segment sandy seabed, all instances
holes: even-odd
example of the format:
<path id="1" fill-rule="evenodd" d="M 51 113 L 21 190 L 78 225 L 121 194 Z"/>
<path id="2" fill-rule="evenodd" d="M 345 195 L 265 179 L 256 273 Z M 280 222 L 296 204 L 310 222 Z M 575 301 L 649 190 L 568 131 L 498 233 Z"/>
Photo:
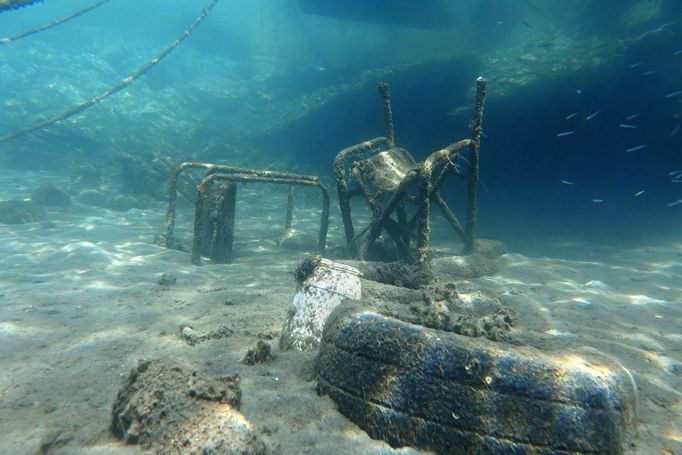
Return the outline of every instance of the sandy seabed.
<path id="1" fill-rule="evenodd" d="M 234 263 L 226 265 L 191 266 L 188 253 L 164 248 L 153 243 L 154 235 L 164 231 L 164 204 L 121 212 L 75 204 L 60 210 L 48 210 L 48 221 L 0 227 L 0 453 L 117 454 L 141 453 L 139 446 L 123 444 L 111 434 L 112 404 L 131 371 L 143 359 L 164 359 L 188 371 L 197 371 L 216 377 L 239 373 L 243 397 L 240 409 L 273 454 L 359 454 L 423 453 L 409 448 L 395 449 L 373 439 L 337 412 L 331 399 L 316 395 L 313 368 L 315 353 L 279 352 L 277 341 L 295 290 L 292 272 L 305 253 L 282 248 L 275 241 L 283 222 L 286 194 L 264 199 L 256 190 L 240 193 Z M 499 271 L 491 276 L 456 281 L 458 293 L 480 292 L 512 309 L 518 315 L 518 330 L 532 330 L 550 334 L 568 345 L 589 346 L 603 351 L 631 371 L 639 388 L 638 431 L 632 454 L 682 454 L 682 243 L 626 250 L 571 242 L 553 243 L 546 254 L 507 253 L 499 259 Z M 294 223 L 314 237 L 320 219 L 314 196 L 308 197 L 304 208 L 296 211 Z M 239 361 L 260 340 L 271 342 L 275 359 L 262 365 L 248 366 Z M 231 335 L 190 345 L 180 335 L 186 325 L 202 333 L 227 326 Z M 2 176 L 3 199 L 25 198 L 29 192 L 15 174 Z M 190 236 L 191 207 L 179 208 L 178 235 L 187 242 Z M 329 243 L 339 245 L 342 235 L 339 217 L 332 213 Z M 433 244 L 439 254 L 456 254 L 458 247 L 436 239 Z M 56 178 L 40 175 L 42 183 L 64 184 Z M 534 251 L 543 252 L 542 245 L 535 244 Z"/>

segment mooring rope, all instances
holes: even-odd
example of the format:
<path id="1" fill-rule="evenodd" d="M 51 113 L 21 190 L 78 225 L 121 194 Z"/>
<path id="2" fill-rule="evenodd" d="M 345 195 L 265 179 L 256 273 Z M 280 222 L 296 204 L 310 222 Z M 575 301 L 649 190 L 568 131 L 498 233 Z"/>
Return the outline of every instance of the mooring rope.
<path id="1" fill-rule="evenodd" d="M 176 40 L 157 55 L 148 63 L 135 71 L 125 78 L 118 84 L 112 87 L 103 93 L 89 100 L 85 101 L 70 109 L 35 125 L 25 129 L 2 136 L 0 136 L 0 142 L 4 142 L 33 132 L 37 130 L 45 128 L 83 111 L 125 88 L 142 76 L 167 56 L 187 38 L 194 30 L 209 14 L 219 0 L 211 0 L 209 4 L 203 9 L 201 13 L 194 21 Z"/>
<path id="2" fill-rule="evenodd" d="M 38 27 L 10 37 L 0 38 L 0 44 L 7 44 L 51 28 L 69 21 L 70 20 L 82 15 L 106 3 L 111 0 L 100 0 L 83 9 L 76 12 L 70 15 L 53 21 L 42 25 Z"/>

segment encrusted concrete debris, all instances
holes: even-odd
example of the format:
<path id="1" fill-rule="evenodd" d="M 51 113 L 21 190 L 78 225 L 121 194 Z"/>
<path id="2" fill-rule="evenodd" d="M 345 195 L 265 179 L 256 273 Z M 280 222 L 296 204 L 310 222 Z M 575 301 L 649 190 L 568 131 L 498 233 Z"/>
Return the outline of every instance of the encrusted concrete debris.
<path id="1" fill-rule="evenodd" d="M 163 453 L 230 455 L 263 455 L 268 453 L 267 447 L 252 430 L 252 424 L 238 411 L 241 398 L 238 375 L 221 378 L 207 378 L 196 372 L 188 374 L 179 368 L 160 361 L 145 361 L 132 371 L 125 386 L 120 391 L 113 405 L 112 432 L 128 444 L 140 444 L 143 449 Z"/>

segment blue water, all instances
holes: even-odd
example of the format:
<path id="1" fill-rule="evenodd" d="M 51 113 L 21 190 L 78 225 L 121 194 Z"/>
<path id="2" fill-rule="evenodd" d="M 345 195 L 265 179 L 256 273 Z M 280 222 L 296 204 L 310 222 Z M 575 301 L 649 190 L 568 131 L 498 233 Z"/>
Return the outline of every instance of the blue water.
<path id="1" fill-rule="evenodd" d="M 488 81 L 481 145 L 478 236 L 504 241 L 509 252 L 545 256 L 568 252 L 574 268 L 542 260 L 532 263 L 509 255 L 506 281 L 497 284 L 498 296 L 538 305 L 538 319 L 550 307 L 557 322 L 579 302 L 587 306 L 572 324 L 607 333 L 608 343 L 640 359 L 625 366 L 642 370 L 665 363 L 669 376 L 660 381 L 648 370 L 642 372 L 643 395 L 660 394 L 643 402 L 647 419 L 665 407 L 661 397 L 680 381 L 675 350 L 662 348 L 678 344 L 679 262 L 682 228 L 682 0 L 219 0 L 206 19 L 178 47 L 129 85 L 76 114 L 42 127 L 33 127 L 106 93 L 141 70 L 179 38 L 211 0 L 112 0 L 73 20 L 21 39 L 10 38 L 92 5 L 93 0 L 45 0 L 15 11 L 0 11 L 0 48 L 0 181 L 0 200 L 28 199 L 33 189 L 56 181 L 79 205 L 52 209 L 47 215 L 66 214 L 17 229 L 6 225 L 5 249 L 25 261 L 16 276 L 8 269 L 1 297 L 27 292 L 10 309 L 28 313 L 29 332 L 34 301 L 28 291 L 39 288 L 43 266 L 54 276 L 69 275 L 69 293 L 99 286 L 98 276 L 111 260 L 121 269 L 120 286 L 125 292 L 133 282 L 147 293 L 159 283 L 148 277 L 187 266 L 193 275 L 178 272 L 183 293 L 198 290 L 202 269 L 190 267 L 187 254 L 152 245 L 152 237 L 163 229 L 168 176 L 173 163 L 199 161 L 316 175 L 330 188 L 332 215 L 329 243 L 344 248 L 332 163 L 339 150 L 386 133 L 377 82 L 390 83 L 397 145 L 409 150 L 418 162 L 450 143 L 469 137 L 476 77 L 485 76 Z M 247 305 L 290 303 L 289 264 L 271 264 L 257 255 L 280 246 L 271 239 L 252 238 L 283 221 L 276 215 L 256 226 L 237 225 L 238 242 L 252 236 L 237 256 L 261 275 L 248 286 Z M 168 317 L 152 329 L 171 333 L 193 305 L 168 307 L 163 295 L 152 309 Z M 464 218 L 465 185 L 452 179 L 441 190 L 460 220 Z M 188 185 L 178 216 L 182 240 L 191 237 L 193 185 Z M 599 321 L 587 309 L 617 304 L 633 308 L 624 321 Z M 60 245 L 55 233 L 67 228 L 66 244 L 54 257 L 74 258 L 74 271 L 83 268 L 84 276 L 53 263 L 46 251 Z M 78 173 L 101 180 L 99 205 L 73 182 Z M 21 231 L 45 236 L 39 263 L 33 265 Z M 86 334 L 110 323 L 99 314 L 100 297 L 90 297 L 95 325 L 72 323 Z M 204 305 L 242 312 L 251 324 L 253 309 L 197 297 Z M 606 278 L 614 289 L 602 301 L 589 284 Z M 591 252 L 606 245 L 613 267 L 592 261 Z M 234 264 L 227 275 L 251 282 L 247 265 Z M 642 432 L 651 444 L 665 425 L 657 421 Z M 132 245 L 112 245 L 126 228 L 136 236 Z M 252 372 L 247 387 L 281 376 Z M 263 215 L 272 205 L 253 203 L 241 213 Z M 151 329 L 144 327 L 128 342 L 145 346 Z M 319 213 L 308 211 L 309 229 L 316 236 Z M 213 269 L 219 291 L 234 292 L 222 282 L 222 269 Z M 124 294 L 135 310 L 147 308 L 135 294 Z M 271 327 L 280 328 L 279 316 L 266 307 Z M 546 276 L 525 269 L 548 262 Z M 91 217 L 93 207 L 107 209 L 109 218 Z M 638 263 L 618 255 L 636 248 Z M 671 393 L 664 416 L 677 412 Z M 434 236 L 442 236 L 448 227 L 442 222 L 434 227 Z M 77 238 L 102 232 L 113 239 Z M 272 404 L 280 401 L 280 389 L 271 388 Z M 120 257 L 107 252 L 141 248 Z M 648 317 L 644 331 L 628 333 Z M 253 202 L 263 195 L 252 191 L 244 200 Z M 678 444 L 680 438 L 673 428 L 667 437 Z M 292 264 L 304 253 L 297 251 L 288 256 Z M 318 193 L 308 199 L 318 211 Z M 285 355 L 273 372 L 293 358 Z M 555 333 L 572 330 L 557 323 Z M 24 342 L 8 330 L 7 338 Z M 26 282 L 17 292 L 14 280 Z M 285 198 L 268 200 L 275 206 Z"/>
<path id="2" fill-rule="evenodd" d="M 26 136 L 0 143 L 0 157 L 7 166 L 55 168 L 78 161 L 114 160 L 125 150 L 163 149 L 173 159 L 235 160 L 255 167 L 274 160 L 278 165 L 329 177 L 333 158 L 339 149 L 383 133 L 381 109 L 374 87 L 379 78 L 391 83 L 397 142 L 418 158 L 467 135 L 473 83 L 478 74 L 490 79 L 482 146 L 481 234 L 513 242 L 524 236 L 570 236 L 601 242 L 622 241 L 644 243 L 676 238 L 682 215 L 682 185 L 669 173 L 682 168 L 680 82 L 682 67 L 682 6 L 674 0 L 646 1 L 499 1 L 459 2 L 454 6 L 434 0 L 417 7 L 406 1 L 387 9 L 385 2 L 260 1 L 221 1 L 190 38 L 137 82 L 87 111 Z M 0 88 L 0 133 L 4 135 L 28 127 L 98 95 L 144 65 L 182 32 L 199 12 L 202 3 L 166 1 L 145 4 L 128 0 L 115 0 L 62 25 L 1 47 L 4 72 Z M 0 35 L 8 37 L 64 16 L 90 4 L 86 1 L 66 2 L 50 1 L 0 15 Z M 217 137 L 226 150 L 206 145 Z M 456 200 L 459 188 L 444 188 Z"/>

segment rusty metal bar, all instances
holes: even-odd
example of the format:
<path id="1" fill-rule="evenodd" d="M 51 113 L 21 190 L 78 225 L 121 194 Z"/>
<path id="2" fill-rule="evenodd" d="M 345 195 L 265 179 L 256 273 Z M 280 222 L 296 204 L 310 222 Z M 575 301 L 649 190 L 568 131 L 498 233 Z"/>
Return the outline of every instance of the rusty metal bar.
<path id="1" fill-rule="evenodd" d="M 464 251 L 467 253 L 473 252 L 475 248 L 475 231 L 477 220 L 478 207 L 477 204 L 477 197 L 479 177 L 479 160 L 480 140 L 482 129 L 483 112 L 486 94 L 487 84 L 487 80 L 482 77 L 477 77 L 476 98 L 473 117 L 472 121 L 470 125 L 472 133 L 473 142 L 470 148 L 470 166 L 468 184 L 468 204 L 466 218 L 466 225 L 465 229 L 466 235 Z"/>
<path id="2" fill-rule="evenodd" d="M 380 82 L 378 85 L 378 90 L 381 96 L 383 101 L 384 119 L 386 127 L 388 144 L 392 147 L 395 145 L 394 128 L 392 112 L 389 86 L 387 82 Z"/>

